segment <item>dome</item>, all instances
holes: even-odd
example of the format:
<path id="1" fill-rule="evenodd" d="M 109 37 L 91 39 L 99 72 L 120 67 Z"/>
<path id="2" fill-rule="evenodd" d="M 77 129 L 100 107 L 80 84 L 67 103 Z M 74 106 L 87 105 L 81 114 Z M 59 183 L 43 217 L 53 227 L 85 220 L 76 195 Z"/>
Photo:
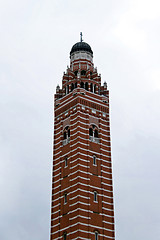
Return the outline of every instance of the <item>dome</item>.
<path id="1" fill-rule="evenodd" d="M 75 52 L 78 51 L 85 51 L 90 53 L 93 54 L 93 52 L 89 44 L 86 43 L 82 41 L 80 42 L 79 42 L 73 45 L 73 46 L 70 52 L 70 55 Z"/>

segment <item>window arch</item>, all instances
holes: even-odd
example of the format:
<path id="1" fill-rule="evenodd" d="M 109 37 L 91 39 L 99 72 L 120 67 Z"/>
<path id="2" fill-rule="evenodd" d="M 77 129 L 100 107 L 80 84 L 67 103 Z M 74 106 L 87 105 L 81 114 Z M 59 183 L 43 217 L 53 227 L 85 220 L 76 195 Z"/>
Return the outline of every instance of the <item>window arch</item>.
<path id="1" fill-rule="evenodd" d="M 92 124 L 89 129 L 89 137 L 90 141 L 94 142 L 99 143 L 99 138 L 98 129 L 96 125 Z"/>
<path id="2" fill-rule="evenodd" d="M 63 146 L 69 143 L 70 141 L 70 127 L 68 126 L 66 126 L 63 132 Z"/>

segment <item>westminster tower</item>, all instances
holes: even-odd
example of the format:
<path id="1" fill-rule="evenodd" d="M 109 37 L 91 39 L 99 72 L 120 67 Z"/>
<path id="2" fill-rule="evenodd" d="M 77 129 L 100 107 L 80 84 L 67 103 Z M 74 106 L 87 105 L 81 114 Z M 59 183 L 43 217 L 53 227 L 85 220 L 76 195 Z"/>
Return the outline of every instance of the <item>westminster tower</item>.
<path id="1" fill-rule="evenodd" d="M 70 65 L 64 73 L 62 81 L 62 89 L 57 85 L 54 102 L 55 106 L 54 117 L 54 135 L 53 158 L 52 198 L 51 219 L 51 240 L 108 240 L 115 239 L 114 224 L 114 214 L 113 195 L 112 174 L 111 151 L 109 107 L 109 93 L 106 82 L 101 86 L 101 76 L 97 71 L 93 63 L 93 52 L 90 46 L 82 40 L 82 33 L 80 42 L 76 43 L 72 48 L 70 52 Z"/>

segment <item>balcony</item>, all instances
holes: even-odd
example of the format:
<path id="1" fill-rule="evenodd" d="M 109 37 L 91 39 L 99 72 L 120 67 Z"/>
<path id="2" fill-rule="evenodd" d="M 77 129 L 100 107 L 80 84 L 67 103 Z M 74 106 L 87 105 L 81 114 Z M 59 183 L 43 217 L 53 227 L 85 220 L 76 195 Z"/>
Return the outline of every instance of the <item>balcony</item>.
<path id="1" fill-rule="evenodd" d="M 68 138 L 63 140 L 63 146 L 67 145 L 70 141 L 70 137 L 68 137 Z"/>
<path id="2" fill-rule="evenodd" d="M 99 142 L 100 139 L 92 136 L 89 136 L 89 140 L 92 142 L 96 143 L 100 143 Z"/>

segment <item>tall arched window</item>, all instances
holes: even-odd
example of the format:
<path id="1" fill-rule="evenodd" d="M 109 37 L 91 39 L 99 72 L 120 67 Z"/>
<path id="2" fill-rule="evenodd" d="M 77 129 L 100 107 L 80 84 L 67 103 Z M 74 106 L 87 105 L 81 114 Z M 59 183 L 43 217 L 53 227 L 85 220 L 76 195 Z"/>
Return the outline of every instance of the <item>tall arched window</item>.
<path id="1" fill-rule="evenodd" d="M 98 200 L 98 196 L 97 191 L 94 191 L 94 201 L 97 202 Z"/>
<path id="2" fill-rule="evenodd" d="M 98 231 L 95 231 L 95 240 L 98 240 Z"/>
<path id="3" fill-rule="evenodd" d="M 66 156 L 65 161 L 65 167 L 69 166 L 68 165 L 68 158 Z"/>
<path id="4" fill-rule="evenodd" d="M 63 146 L 69 143 L 70 141 L 70 130 L 69 126 L 66 126 L 63 132 Z"/>
<path id="5" fill-rule="evenodd" d="M 93 155 L 93 165 L 97 165 L 96 157 L 97 156 Z"/>
<path id="6" fill-rule="evenodd" d="M 96 93 L 96 83 L 94 86 L 94 93 Z"/>
<path id="7" fill-rule="evenodd" d="M 97 143 L 99 143 L 99 141 L 98 128 L 93 124 L 92 124 L 89 129 L 89 137 L 90 141 Z"/>

